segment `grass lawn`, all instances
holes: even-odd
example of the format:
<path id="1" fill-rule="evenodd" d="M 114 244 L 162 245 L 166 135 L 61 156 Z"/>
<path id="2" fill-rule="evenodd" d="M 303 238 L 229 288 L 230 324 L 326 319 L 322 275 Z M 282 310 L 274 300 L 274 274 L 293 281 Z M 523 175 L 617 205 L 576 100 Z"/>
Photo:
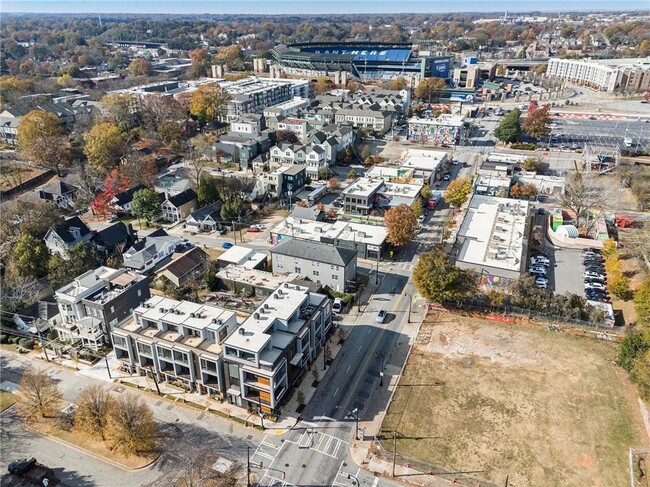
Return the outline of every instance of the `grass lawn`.
<path id="1" fill-rule="evenodd" d="M 6 392 L 4 391 L 0 391 L 0 412 L 5 410 L 14 404 L 18 401 L 18 396 L 12 393 Z"/>
<path id="2" fill-rule="evenodd" d="M 101 441 L 101 439 L 92 437 L 76 431 L 66 431 L 58 428 L 54 419 L 50 418 L 40 419 L 29 419 L 28 426 L 41 433 L 55 437 L 64 442 L 91 453 L 119 464 L 128 469 L 134 469 L 143 467 L 151 463 L 160 453 L 153 453 L 142 456 L 127 456 L 120 452 L 110 450 L 109 444 Z"/>
<path id="3" fill-rule="evenodd" d="M 629 446 L 648 447 L 635 392 L 624 372 L 614 364 L 617 351 L 615 344 L 538 329 L 518 327 L 442 313 L 430 317 L 422 326 L 419 336 L 382 427 L 383 437 L 390 438 L 394 429 L 406 438 L 398 439 L 397 450 L 400 455 L 452 470 L 477 472 L 473 475 L 502 486 L 508 474 L 512 485 L 568 487 L 583 485 L 608 487 L 629 484 L 627 457 Z M 382 447 L 392 452 L 392 440 L 385 439 Z"/>

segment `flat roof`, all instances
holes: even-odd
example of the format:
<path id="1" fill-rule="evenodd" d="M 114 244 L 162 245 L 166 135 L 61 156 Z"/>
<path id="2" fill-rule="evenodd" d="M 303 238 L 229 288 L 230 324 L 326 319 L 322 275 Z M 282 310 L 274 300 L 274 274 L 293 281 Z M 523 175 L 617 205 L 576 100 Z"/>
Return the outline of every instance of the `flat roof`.
<path id="1" fill-rule="evenodd" d="M 474 195 L 470 201 L 468 210 L 457 236 L 458 241 L 462 242 L 457 261 L 507 270 L 520 272 L 525 265 L 525 256 L 523 256 L 526 224 L 530 204 L 526 201 L 479 195 Z"/>
<path id="2" fill-rule="evenodd" d="M 235 318 L 235 313 L 212 305 L 195 303 L 187 301 L 179 301 L 158 296 L 154 296 L 149 299 L 140 305 L 134 310 L 136 314 L 148 320 L 157 321 L 161 320 L 173 324 L 181 324 L 196 329 L 201 329 L 208 328 L 216 331 L 228 321 Z"/>
<path id="3" fill-rule="evenodd" d="M 373 179 L 365 177 L 357 179 L 346 187 L 343 191 L 343 194 L 362 196 L 368 197 L 375 193 L 384 183 L 384 179 Z"/>
<path id="4" fill-rule="evenodd" d="M 221 279 L 237 282 L 268 290 L 273 290 L 278 288 L 285 282 L 298 278 L 299 274 L 291 274 L 283 276 L 275 276 L 270 272 L 254 269 L 250 269 L 244 266 L 232 264 L 217 272 L 217 277 Z"/>
<path id="5" fill-rule="evenodd" d="M 244 246 L 235 245 L 219 256 L 218 260 L 232 264 L 240 265 L 248 269 L 252 269 L 267 258 L 267 255 Z"/>
<path id="6" fill-rule="evenodd" d="M 400 167 L 403 169 L 410 169 L 430 171 L 433 172 L 448 158 L 447 152 L 441 151 L 432 151 L 417 149 L 407 149 L 401 156 L 402 161 Z"/>
<path id="7" fill-rule="evenodd" d="M 288 217 L 283 221 L 271 230 L 271 233 L 302 239 L 315 241 L 319 242 L 333 240 L 341 240 L 366 244 L 379 246 L 383 245 L 387 235 L 386 227 L 343 221 L 338 221 L 334 223 L 330 223 L 306 220 L 293 217 Z"/>
<path id="8" fill-rule="evenodd" d="M 408 124 L 420 124 L 431 125 L 446 126 L 461 127 L 465 121 L 465 117 L 461 115 L 442 114 L 436 118 L 425 118 L 413 117 L 408 120 Z"/>

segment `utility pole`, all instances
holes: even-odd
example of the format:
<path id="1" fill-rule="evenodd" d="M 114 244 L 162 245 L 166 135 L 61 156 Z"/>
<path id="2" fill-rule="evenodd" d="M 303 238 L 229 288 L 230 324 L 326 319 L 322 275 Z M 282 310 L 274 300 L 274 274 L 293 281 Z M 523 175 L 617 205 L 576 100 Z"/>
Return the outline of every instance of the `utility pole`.
<path id="1" fill-rule="evenodd" d="M 234 244 L 236 245 L 236 234 L 237 230 L 236 229 L 235 222 L 233 219 L 232 224 L 234 240 Z"/>
<path id="2" fill-rule="evenodd" d="M 412 302 L 413 298 L 411 294 L 407 293 L 404 295 L 409 297 L 409 303 L 408 318 L 407 322 L 410 323 L 411 323 L 411 310 Z"/>
<path id="3" fill-rule="evenodd" d="M 393 450 L 392 469 L 392 477 L 395 477 L 396 454 L 396 442 L 397 434 L 395 430 L 393 433 Z"/>
<path id="4" fill-rule="evenodd" d="M 248 446 L 247 449 L 247 487 L 250 487 L 250 446 Z"/>
<path id="5" fill-rule="evenodd" d="M 160 397 L 161 394 L 158 383 L 156 375 L 152 367 L 153 366 L 149 366 L 150 371 L 151 371 L 154 382 L 157 392 L 157 393 Z"/>
<path id="6" fill-rule="evenodd" d="M 375 284 L 378 285 L 379 283 L 379 264 L 380 256 L 378 251 L 377 258 L 377 263 L 375 280 Z"/>
<path id="7" fill-rule="evenodd" d="M 105 361 L 106 365 L 107 371 L 109 378 L 110 379 L 112 380 L 112 376 L 110 370 L 109 363 L 107 357 L 107 353 L 105 353 L 104 356 Z"/>

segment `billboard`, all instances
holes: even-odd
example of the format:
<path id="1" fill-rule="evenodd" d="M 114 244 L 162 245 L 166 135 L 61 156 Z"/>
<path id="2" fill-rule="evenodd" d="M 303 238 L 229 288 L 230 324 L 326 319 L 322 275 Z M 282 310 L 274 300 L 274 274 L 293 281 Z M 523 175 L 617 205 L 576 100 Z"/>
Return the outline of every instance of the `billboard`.
<path id="1" fill-rule="evenodd" d="M 445 79 L 449 79 L 450 73 L 451 57 L 436 57 L 431 59 L 431 76 Z"/>

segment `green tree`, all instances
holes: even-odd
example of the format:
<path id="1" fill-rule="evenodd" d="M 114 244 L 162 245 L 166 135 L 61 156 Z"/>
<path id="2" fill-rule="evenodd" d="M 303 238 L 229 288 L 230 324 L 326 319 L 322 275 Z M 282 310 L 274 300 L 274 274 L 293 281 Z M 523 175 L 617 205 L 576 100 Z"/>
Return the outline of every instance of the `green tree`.
<path id="1" fill-rule="evenodd" d="M 223 203 L 220 214 L 221 218 L 225 221 L 234 221 L 239 219 L 243 215 L 245 207 L 244 202 L 241 198 L 237 197 L 231 201 L 227 201 Z"/>
<path id="2" fill-rule="evenodd" d="M 475 282 L 470 275 L 453 265 L 445 254 L 439 248 L 431 252 L 421 254 L 417 263 L 413 271 L 413 280 L 420 294 L 430 301 L 440 303 L 446 299 L 455 299 L 460 298 L 468 294 L 475 286 Z"/>
<path id="3" fill-rule="evenodd" d="M 222 120 L 226 116 L 228 109 L 228 103 L 230 100 L 230 94 L 226 91 L 216 84 L 201 85 L 197 90 L 193 92 L 190 98 L 190 113 L 202 124 L 211 123 L 215 121 Z"/>
<path id="4" fill-rule="evenodd" d="M 208 175 L 202 175 L 199 184 L 197 188 L 197 192 L 198 202 L 200 206 L 208 205 L 214 203 L 220 199 L 220 195 L 218 185 L 216 179 Z"/>
<path id="5" fill-rule="evenodd" d="M 416 216 L 416 217 L 420 217 L 423 213 L 424 211 L 424 207 L 422 201 L 423 200 L 419 198 L 415 200 L 415 201 L 411 207 L 412 210 Z"/>
<path id="6" fill-rule="evenodd" d="M 630 375 L 631 380 L 637 385 L 640 397 L 647 401 L 650 400 L 650 349 L 641 354 L 635 358 Z"/>
<path id="7" fill-rule="evenodd" d="M 43 241 L 28 234 L 21 234 L 18 238 L 11 251 L 11 260 L 12 270 L 22 275 L 38 278 L 43 277 L 47 271 L 47 263 L 49 258 L 49 254 Z"/>
<path id="8" fill-rule="evenodd" d="M 650 278 L 646 278 L 636 291 L 634 297 L 634 305 L 637 317 L 637 322 L 648 331 L 650 331 Z"/>
<path id="9" fill-rule="evenodd" d="M 518 109 L 514 109 L 502 118 L 494 133 L 496 138 L 506 143 L 509 143 L 517 141 L 521 133 L 521 128 L 520 119 L 521 113 Z"/>
<path id="10" fill-rule="evenodd" d="M 149 76 L 153 74 L 153 68 L 151 62 L 143 58 L 137 58 L 132 61 L 129 66 L 129 71 L 132 76 Z"/>
<path id="11" fill-rule="evenodd" d="M 432 195 L 432 191 L 430 187 L 428 186 L 423 186 L 420 192 L 420 195 L 423 200 L 428 201 L 429 199 Z"/>
<path id="12" fill-rule="evenodd" d="M 523 165 L 523 169 L 526 171 L 533 172 L 537 172 L 541 166 L 541 162 L 536 158 L 530 157 L 525 159 Z"/>
<path id="13" fill-rule="evenodd" d="M 84 152 L 89 162 L 95 169 L 106 172 L 116 167 L 124 154 L 125 148 L 125 140 L 118 127 L 110 122 L 104 122 L 95 125 L 84 136 L 85 141 Z"/>
<path id="14" fill-rule="evenodd" d="M 148 187 L 134 193 L 131 208 L 131 213 L 139 219 L 144 219 L 149 224 L 150 224 L 157 219 L 161 212 L 161 204 L 159 195 Z"/>
<path id="15" fill-rule="evenodd" d="M 352 180 L 358 178 L 358 174 L 357 174 L 356 170 L 352 169 L 348 172 L 347 177 L 347 179 Z"/>
<path id="16" fill-rule="evenodd" d="M 618 365 L 629 372 L 633 369 L 635 359 L 650 349 L 650 340 L 641 333 L 634 333 L 636 334 L 629 335 L 624 338 L 620 345 L 618 357 L 617 361 Z"/>
<path id="17" fill-rule="evenodd" d="M 472 184 L 470 180 L 465 178 L 452 180 L 445 191 L 444 198 L 447 203 L 457 208 L 463 205 L 467 200 L 472 191 Z"/>
<path id="18" fill-rule="evenodd" d="M 131 394 L 127 394 L 117 400 L 108 417 L 107 436 L 112 448 L 120 450 L 128 455 L 147 452 L 151 451 L 155 445 L 158 435 L 158 428 L 151 409 L 138 398 Z"/>
<path id="19" fill-rule="evenodd" d="M 51 256 L 47 264 L 48 276 L 53 288 L 56 289 L 72 281 L 73 279 L 89 270 L 96 268 L 100 263 L 94 254 L 92 248 L 80 243 L 68 250 L 68 260 L 64 259 L 58 255 Z"/>
<path id="20" fill-rule="evenodd" d="M 386 240 L 392 245 L 398 247 L 406 246 L 415 238 L 417 231 L 417 218 L 418 216 L 412 208 L 405 204 L 401 204 L 396 207 L 385 212 L 384 219 L 384 225 L 387 231 L 387 236 Z"/>

